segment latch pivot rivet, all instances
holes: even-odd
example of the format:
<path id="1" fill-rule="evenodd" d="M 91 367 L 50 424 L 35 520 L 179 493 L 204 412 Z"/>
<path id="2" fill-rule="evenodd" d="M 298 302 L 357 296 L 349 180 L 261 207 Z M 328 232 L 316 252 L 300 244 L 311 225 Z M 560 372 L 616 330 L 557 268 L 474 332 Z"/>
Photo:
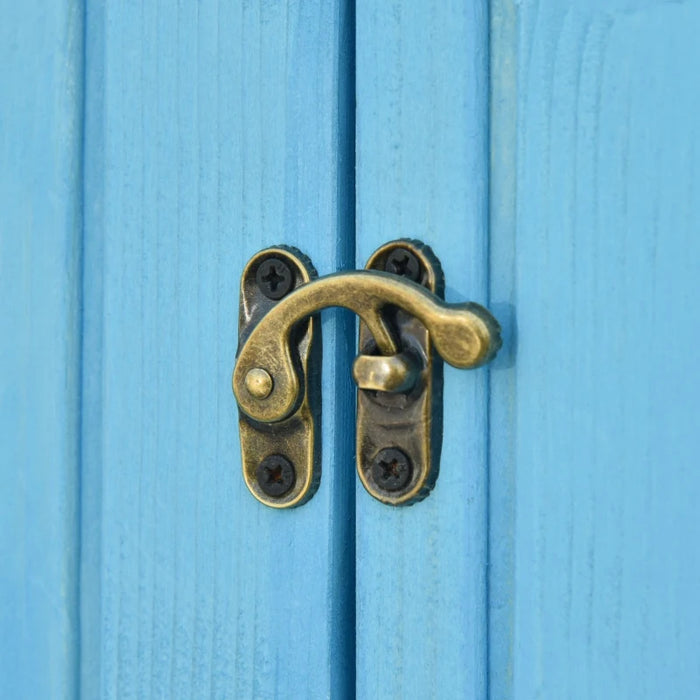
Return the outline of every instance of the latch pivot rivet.
<path id="1" fill-rule="evenodd" d="M 253 368 L 246 373 L 245 381 L 245 385 L 248 392 L 252 396 L 258 399 L 264 399 L 271 394 L 273 386 L 273 382 L 272 378 L 268 372 L 261 368 Z"/>

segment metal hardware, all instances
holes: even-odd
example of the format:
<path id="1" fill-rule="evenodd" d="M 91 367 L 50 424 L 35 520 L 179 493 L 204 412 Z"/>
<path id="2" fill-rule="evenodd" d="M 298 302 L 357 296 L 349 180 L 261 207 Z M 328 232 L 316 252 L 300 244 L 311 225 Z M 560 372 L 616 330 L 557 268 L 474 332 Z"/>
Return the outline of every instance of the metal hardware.
<path id="1" fill-rule="evenodd" d="M 390 385 L 383 389 L 368 381 L 360 382 L 355 371 L 355 378 L 358 386 L 357 401 L 356 449 L 358 475 L 368 492 L 382 502 L 393 505 L 410 505 L 426 497 L 434 486 L 438 475 L 442 432 L 442 360 L 435 354 L 427 325 L 402 309 L 396 308 L 385 313 L 390 315 L 394 332 L 405 355 L 410 354 L 416 377 L 408 389 L 401 392 L 391 391 Z M 410 275 L 436 298 L 443 299 L 444 277 L 438 259 L 427 246 L 411 239 L 389 243 L 377 250 L 366 264 L 368 269 L 379 270 L 395 269 L 398 276 Z M 393 359 L 376 355 L 376 348 L 372 334 L 367 325 L 361 322 L 359 334 L 359 356 L 355 362 L 354 370 L 369 360 Z M 401 466 L 401 479 L 391 478 L 394 472 L 383 469 L 388 456 Z M 465 331 L 455 328 L 453 332 L 457 336 Z"/>
<path id="2" fill-rule="evenodd" d="M 244 479 L 249 489 L 258 500 L 272 507 L 283 508 L 300 505 L 310 498 L 317 489 L 320 477 L 320 323 L 316 314 L 300 319 L 287 341 L 286 351 L 294 355 L 294 375 L 298 388 L 298 397 L 287 416 L 276 422 L 255 419 L 242 411 L 238 413 Z M 275 298 L 285 286 L 288 296 L 318 277 L 309 259 L 294 248 L 276 247 L 259 252 L 249 261 L 242 275 L 239 318 L 239 351 L 245 347 L 251 334 L 281 301 L 284 295 Z M 234 391 L 245 396 L 249 402 L 260 402 L 273 398 L 277 382 L 273 373 L 254 363 L 239 378 L 237 388 L 234 380 Z"/>
<path id="3" fill-rule="evenodd" d="M 421 265 L 418 259 L 408 247 L 398 247 L 390 251 L 385 258 L 383 269 L 387 272 L 405 277 L 415 282 L 419 282 L 421 275 Z"/>
<path id="4" fill-rule="evenodd" d="M 501 346 L 498 324 L 486 309 L 474 303 L 448 304 L 441 299 L 442 277 L 438 261 L 426 246 L 414 241 L 402 240 L 383 245 L 370 259 L 367 270 L 337 273 L 317 279 L 309 261 L 296 250 L 280 247 L 261 251 L 246 265 L 241 286 L 240 345 L 232 382 L 239 409 L 244 478 L 251 492 L 262 502 L 278 508 L 299 505 L 312 496 L 320 477 L 318 436 L 320 356 L 315 352 L 320 328 L 314 314 L 329 306 L 346 307 L 360 316 L 360 355 L 354 363 L 353 376 L 358 386 L 357 447 L 359 476 L 370 493 L 383 502 L 401 506 L 421 499 L 430 491 L 437 475 L 441 426 L 441 363 L 435 352 L 455 367 L 472 368 L 488 362 Z M 293 465 L 294 481 L 282 494 L 270 493 L 262 462 L 271 455 L 280 456 Z M 282 479 L 282 469 L 273 472 L 273 480 Z M 394 450 L 392 459 L 384 460 L 388 450 Z M 287 285 L 286 295 L 275 296 Z"/>
<path id="5" fill-rule="evenodd" d="M 272 257 L 263 261 L 256 270 L 256 281 L 260 289 L 269 299 L 278 300 L 285 296 L 292 289 L 294 282 L 294 278 L 293 273 L 290 267 L 283 259 Z"/>
<path id="6" fill-rule="evenodd" d="M 407 392 L 412 389 L 419 377 L 420 369 L 417 362 L 404 352 L 398 355 L 386 356 L 361 355 L 356 358 L 353 365 L 353 377 L 359 389 L 389 392 Z"/>
<path id="7" fill-rule="evenodd" d="M 275 454 L 267 457 L 261 462 L 256 470 L 256 476 L 258 484 L 264 493 L 269 496 L 277 498 L 284 495 L 289 492 L 294 485 L 296 478 L 294 467 L 292 463 L 284 456 Z"/>
<path id="8" fill-rule="evenodd" d="M 374 482 L 387 492 L 395 492 L 403 490 L 411 480 L 412 470 L 412 466 L 409 458 L 404 452 L 396 448 L 384 448 L 377 453 L 371 465 L 372 475 Z"/>

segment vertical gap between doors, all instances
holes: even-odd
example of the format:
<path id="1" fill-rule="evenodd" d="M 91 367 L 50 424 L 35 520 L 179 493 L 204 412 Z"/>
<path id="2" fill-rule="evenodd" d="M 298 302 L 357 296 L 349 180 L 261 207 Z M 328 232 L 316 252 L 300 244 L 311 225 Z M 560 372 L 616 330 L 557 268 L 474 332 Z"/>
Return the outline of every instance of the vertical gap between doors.
<path id="1" fill-rule="evenodd" d="M 78 569 L 78 620 L 77 689 L 79 697 L 97 697 L 102 696 L 100 659 L 101 647 L 101 519 L 102 501 L 101 472 L 102 434 L 103 252 L 101 218 L 103 206 L 103 162 L 104 140 L 102 118 L 103 107 L 104 37 L 104 4 L 83 2 L 80 8 L 82 15 L 82 73 L 81 116 L 82 120 L 81 161 L 81 184 L 80 283 L 81 287 L 80 332 L 79 500 Z"/>
<path id="2" fill-rule="evenodd" d="M 337 522 L 333 549 L 334 603 L 336 607 L 331 617 L 331 624 L 338 624 L 342 630 L 339 640 L 342 647 L 333 656 L 331 675 L 332 697 L 354 699 L 356 675 L 356 604 L 355 591 L 356 571 L 355 548 L 355 491 L 354 440 L 355 391 L 350 370 L 356 350 L 356 320 L 353 314 L 344 311 L 338 315 L 338 339 L 335 362 L 337 368 L 335 392 L 339 400 L 338 411 L 335 417 L 335 453 L 342 456 L 341 464 L 330 465 L 335 471 L 342 470 L 342 475 L 337 475 L 332 507 L 336 513 L 346 513 L 347 517 Z M 339 5 L 340 19 L 338 62 L 338 157 L 337 182 L 339 263 L 342 269 L 353 269 L 355 265 L 356 234 L 355 217 L 355 0 L 341 0 Z"/>

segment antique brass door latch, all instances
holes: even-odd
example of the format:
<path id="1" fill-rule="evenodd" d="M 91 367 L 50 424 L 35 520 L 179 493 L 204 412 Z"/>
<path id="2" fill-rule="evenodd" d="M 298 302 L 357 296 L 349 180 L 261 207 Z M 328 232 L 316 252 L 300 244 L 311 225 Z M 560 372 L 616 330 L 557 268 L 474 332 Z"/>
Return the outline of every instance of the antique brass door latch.
<path id="1" fill-rule="evenodd" d="M 458 368 L 475 368 L 493 359 L 501 344 L 499 324 L 486 309 L 475 303 L 449 304 L 443 301 L 443 278 L 439 263 L 428 247 L 413 240 L 398 240 L 383 246 L 371 256 L 366 270 L 342 272 L 318 278 L 310 260 L 295 249 L 281 246 L 260 251 L 246 264 L 241 283 L 238 353 L 232 383 L 238 405 L 243 474 L 248 488 L 260 502 L 276 508 L 299 506 L 313 496 L 320 479 L 320 310 L 336 306 L 352 310 L 360 317 L 359 354 L 353 365 L 353 377 L 358 387 L 356 438 L 357 471 L 369 494 L 389 505 L 407 505 L 426 497 L 437 479 L 442 427 L 442 359 Z"/>

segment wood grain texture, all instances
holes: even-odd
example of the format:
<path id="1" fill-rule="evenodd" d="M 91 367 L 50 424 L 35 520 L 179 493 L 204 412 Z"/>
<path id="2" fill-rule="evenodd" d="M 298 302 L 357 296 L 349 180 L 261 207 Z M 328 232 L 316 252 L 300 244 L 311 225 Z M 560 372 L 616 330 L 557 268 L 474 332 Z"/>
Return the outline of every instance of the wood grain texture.
<path id="1" fill-rule="evenodd" d="M 490 688 L 493 698 L 694 698 L 700 685 L 700 548 L 698 544 L 700 374 L 697 369 L 700 311 L 697 301 L 700 275 L 699 86 L 698 82 L 700 6 L 693 2 L 621 1 L 601 3 L 545 1 L 514 3 L 498 1 L 492 17 L 492 246 L 491 295 L 494 302 L 517 305 L 517 359 L 493 369 L 491 477 Z"/>
<path id="2" fill-rule="evenodd" d="M 249 494 L 241 477 L 236 408 L 230 385 L 237 340 L 238 286 L 244 263 L 259 248 L 283 242 L 300 246 L 324 274 L 352 264 L 353 197 L 350 142 L 352 126 L 347 78 L 352 55 L 351 26 L 344 2 L 311 1 L 284 3 L 239 2 L 91 4 L 87 17 L 86 310 L 82 605 L 82 691 L 87 698 L 226 698 L 347 697 L 354 687 L 353 491 L 350 376 L 347 367 L 351 344 L 346 322 L 331 314 L 324 317 L 324 474 L 319 492 L 304 508 L 281 513 L 262 506 Z M 345 374 L 339 379 L 333 365 L 344 358 Z"/>
<path id="3" fill-rule="evenodd" d="M 485 2 L 421 2 L 357 2 L 357 232 L 358 266 L 362 266 L 374 249 L 386 241 L 403 236 L 419 238 L 432 246 L 446 270 L 446 299 L 487 302 L 488 24 Z M 440 475 L 435 489 L 426 500 L 409 508 L 391 508 L 376 502 L 358 486 L 357 505 L 357 696 L 361 698 L 482 698 L 486 691 L 486 520 L 487 370 L 467 372 L 445 368 L 445 422 Z"/>
<path id="4" fill-rule="evenodd" d="M 78 505 L 80 382 L 80 294 L 82 95 L 82 10 L 80 2 L 62 1 L 49 4 L 30 1 L 21 3 L 0 2 L 0 210 L 0 502 L 0 696 L 4 698 L 74 697 L 77 691 L 78 621 Z"/>

